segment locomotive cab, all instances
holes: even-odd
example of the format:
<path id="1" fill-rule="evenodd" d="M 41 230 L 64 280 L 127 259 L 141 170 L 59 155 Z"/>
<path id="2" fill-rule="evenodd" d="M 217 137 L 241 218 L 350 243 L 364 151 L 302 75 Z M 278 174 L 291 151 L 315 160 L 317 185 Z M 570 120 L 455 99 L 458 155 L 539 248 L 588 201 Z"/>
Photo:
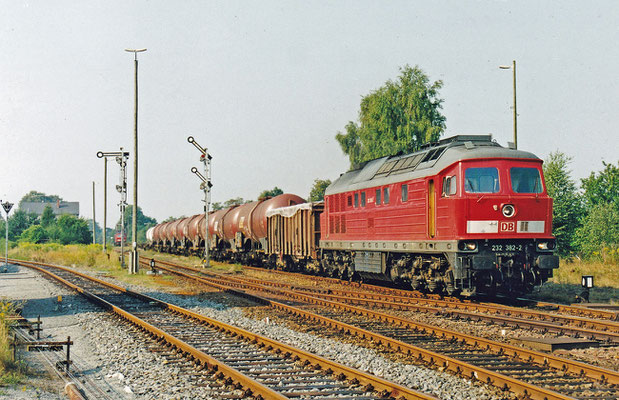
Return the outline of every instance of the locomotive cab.
<path id="1" fill-rule="evenodd" d="M 558 257 L 552 254 L 555 247 L 555 240 L 551 233 L 552 223 L 552 199 L 548 196 L 544 185 L 541 159 L 513 159 L 506 158 L 467 160 L 459 163 L 454 174 L 443 179 L 443 190 L 441 199 L 452 197 L 454 201 L 463 203 L 453 207 L 461 217 L 456 219 L 455 234 L 458 240 L 458 250 L 454 262 L 454 284 L 466 294 L 474 294 L 477 289 L 490 293 L 499 292 L 530 292 L 534 286 L 543 282 L 552 276 L 552 269 L 557 268 L 559 263 Z"/>

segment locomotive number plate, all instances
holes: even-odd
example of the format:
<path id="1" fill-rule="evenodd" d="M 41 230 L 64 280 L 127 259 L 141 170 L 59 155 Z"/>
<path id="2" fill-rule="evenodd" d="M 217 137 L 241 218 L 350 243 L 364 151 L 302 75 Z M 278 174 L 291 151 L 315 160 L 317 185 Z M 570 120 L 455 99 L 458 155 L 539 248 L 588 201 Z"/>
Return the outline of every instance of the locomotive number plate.
<path id="1" fill-rule="evenodd" d="M 491 245 L 491 252 L 502 253 L 508 253 L 521 252 L 523 249 L 525 247 L 521 244 L 495 244 Z"/>

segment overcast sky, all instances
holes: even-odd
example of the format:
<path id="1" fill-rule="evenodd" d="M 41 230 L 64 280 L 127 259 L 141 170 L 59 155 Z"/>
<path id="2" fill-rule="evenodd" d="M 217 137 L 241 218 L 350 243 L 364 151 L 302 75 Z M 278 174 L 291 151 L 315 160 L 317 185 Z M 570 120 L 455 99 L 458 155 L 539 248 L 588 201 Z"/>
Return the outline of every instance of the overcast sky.
<path id="1" fill-rule="evenodd" d="M 190 134 L 213 154 L 213 202 L 238 197 L 255 199 L 262 190 L 278 187 L 306 198 L 315 178 L 336 179 L 349 165 L 334 137 L 351 120 L 357 119 L 361 97 L 398 76 L 400 66 L 419 65 L 433 81 L 441 79 L 447 128 L 445 135 L 490 133 L 504 146 L 512 137 L 512 72 L 497 67 L 517 60 L 518 146 L 543 158 L 557 149 L 573 157 L 573 177 L 579 179 L 602 169 L 602 160 L 616 164 L 619 156 L 619 5 L 618 1 L 224 1 L 28 1 L 0 0 L 0 199 L 16 202 L 31 189 L 57 195 L 68 201 L 80 201 L 80 215 L 92 217 L 92 180 L 96 181 L 97 221 L 103 221 L 103 161 L 96 158 L 97 151 L 116 151 L 121 145 L 133 153 L 134 59 L 124 48 L 149 48 L 139 55 L 139 204 L 145 214 L 157 219 L 199 213 L 202 206 L 198 179 L 190 171 L 192 166 L 200 167 L 198 151 L 185 140 Z M 108 227 L 118 219 L 117 164 L 108 163 Z M 133 186 L 132 158 L 129 163 L 129 187 Z"/>

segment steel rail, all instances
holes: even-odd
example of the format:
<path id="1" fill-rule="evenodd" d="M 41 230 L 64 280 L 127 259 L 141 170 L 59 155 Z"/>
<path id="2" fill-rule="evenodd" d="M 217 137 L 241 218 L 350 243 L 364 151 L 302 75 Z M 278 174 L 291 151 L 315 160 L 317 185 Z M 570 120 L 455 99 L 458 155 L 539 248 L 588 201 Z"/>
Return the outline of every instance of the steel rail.
<path id="1" fill-rule="evenodd" d="M 224 283 L 216 283 L 217 279 L 202 277 L 159 266 L 159 268 L 195 281 L 198 281 L 223 291 L 230 291 L 241 296 L 266 304 L 312 321 L 318 322 L 346 333 L 372 340 L 407 355 L 412 355 L 421 361 L 425 361 L 431 364 L 441 364 L 445 368 L 467 377 L 480 380 L 501 388 L 506 388 L 520 395 L 527 395 L 537 399 L 563 399 L 571 397 L 530 384 L 456 359 L 360 328 L 288 305 L 235 289 L 256 289 L 255 285 L 239 282 L 237 278 L 223 277 Z M 532 362 L 544 366 L 577 374 L 588 373 L 590 377 L 608 383 L 609 375 L 612 382 L 619 382 L 619 374 L 611 371 L 574 361 L 564 359 L 476 337 L 413 322 L 406 319 L 343 304 L 329 301 L 298 293 L 289 292 L 285 293 L 296 300 L 342 309 L 422 331 L 429 335 L 436 335 L 447 340 L 457 340 L 493 351 L 497 353 Z M 267 287 L 265 291 L 278 294 L 283 293 Z"/>
<path id="2" fill-rule="evenodd" d="M 467 304 L 477 304 L 489 306 L 502 306 L 496 303 L 480 302 L 440 296 L 441 295 L 423 293 L 415 290 L 405 290 L 363 283 L 355 283 L 335 278 L 309 275 L 297 272 L 283 271 L 250 266 L 243 266 L 243 268 L 257 271 L 268 272 L 275 272 L 279 274 L 296 276 L 300 275 L 307 279 L 332 283 L 344 286 L 354 286 L 363 289 L 383 294 L 399 296 L 410 298 L 415 298 L 441 300 L 451 299 L 455 302 Z M 518 299 L 528 302 L 534 306 L 540 308 L 554 308 L 558 311 L 563 313 L 585 317 L 602 319 L 614 321 L 619 321 L 619 313 L 615 311 L 589 308 L 573 305 L 567 305 L 533 300 L 524 298 L 526 299 Z"/>
<path id="3" fill-rule="evenodd" d="M 177 338 L 100 298 L 36 265 L 42 265 L 63 270 L 97 283 L 150 302 L 154 302 L 171 311 L 185 316 L 190 319 L 215 326 L 222 330 L 274 349 L 274 351 L 284 353 L 341 376 L 349 380 L 355 380 L 364 386 L 370 388 L 374 391 L 400 399 L 433 400 L 437 398 L 346 366 L 341 364 L 245 330 L 199 314 L 183 308 L 93 277 L 65 267 L 35 262 L 15 262 L 21 265 L 34 268 L 45 273 L 112 311 L 149 332 L 158 339 L 163 339 L 185 353 L 189 354 L 211 369 L 215 368 L 250 390 L 253 395 L 261 395 L 266 399 L 286 399 L 289 398 L 265 386 L 210 356 L 198 350 Z"/>
<path id="4" fill-rule="evenodd" d="M 482 320 L 495 322 L 518 327 L 527 327 L 539 329 L 546 331 L 560 333 L 571 333 L 578 337 L 583 336 L 597 339 L 608 340 L 619 343 L 619 333 L 559 325 L 541 321 L 520 319 L 516 319 L 510 316 L 505 316 L 484 314 L 480 314 L 469 311 L 464 311 L 457 309 L 443 309 L 438 306 L 434 307 L 430 306 L 407 303 L 399 303 L 392 300 L 390 301 L 376 299 L 358 298 L 320 293 L 315 293 L 313 296 L 340 302 L 351 304 L 370 306 L 378 306 L 386 308 L 404 310 L 414 310 L 428 312 L 435 312 L 443 314 L 452 314 L 467 318 L 474 320 Z M 296 292 L 303 293 L 297 290 Z"/>
<path id="5" fill-rule="evenodd" d="M 594 318 L 607 319 L 615 321 L 619 321 L 619 313 L 616 311 L 588 308 L 583 306 L 573 305 L 568 305 L 532 300 L 524 298 L 523 300 L 531 303 L 540 308 L 556 308 L 558 311 L 570 314 L 575 314 L 581 316 L 585 316 Z"/>
<path id="6" fill-rule="evenodd" d="M 276 282 L 267 282 L 247 277 L 241 279 L 257 284 L 289 289 L 300 292 L 310 291 L 315 296 L 351 304 L 370 306 L 377 305 L 386 308 L 402 310 L 410 310 L 455 315 L 473 320 L 481 320 L 519 327 L 528 327 L 545 331 L 565 334 L 570 333 L 577 337 L 586 337 L 619 343 L 619 323 L 612 321 L 599 321 L 569 316 L 565 316 L 518 308 L 469 302 L 458 302 L 438 299 L 422 298 L 334 289 L 324 290 L 301 287 L 286 283 Z M 551 319 L 551 323 L 538 320 L 515 319 L 515 317 L 525 318 L 530 317 L 542 318 L 546 321 Z M 167 265 L 194 270 L 190 267 L 186 267 L 166 262 L 156 261 Z M 578 326 L 567 326 L 554 323 L 559 321 L 566 323 L 576 324 Z M 480 314 L 472 311 L 486 312 L 491 314 Z M 582 326 L 593 326 L 599 329 L 586 328 Z"/>
<path id="7" fill-rule="evenodd" d="M 212 369 L 216 368 L 224 374 L 251 391 L 252 394 L 262 396 L 266 399 L 276 399 L 283 400 L 288 398 L 264 386 L 223 363 L 150 324 L 97 296 L 66 280 L 40 267 L 41 265 L 61 269 L 75 274 L 79 276 L 134 296 L 138 294 L 118 286 L 63 267 L 41 263 L 35 263 L 23 262 L 15 260 L 14 263 L 27 267 L 33 268 L 66 285 L 106 309 L 113 312 L 142 329 L 150 333 L 155 337 L 163 340 L 185 353 L 189 354 L 208 368 Z M 152 297 L 152 301 L 161 302 Z M 145 300 L 149 296 L 144 296 Z"/>
<path id="8" fill-rule="evenodd" d="M 619 323 L 609 316 L 618 314 L 611 311 L 603 311 L 603 315 L 607 316 L 609 320 L 596 320 L 579 316 L 557 314 L 524 308 L 491 303 L 441 299 L 441 298 L 404 295 L 402 293 L 392 294 L 360 291 L 329 289 L 328 292 L 342 296 L 366 299 L 389 300 L 393 302 L 419 304 L 428 305 L 432 307 L 442 307 L 452 309 L 507 315 L 507 317 L 536 318 L 548 321 L 569 323 L 577 326 L 574 331 L 587 336 L 595 335 L 596 331 L 600 331 L 600 338 L 619 341 Z M 556 305 L 564 310 L 572 311 L 577 307 Z M 316 289 L 296 287 L 297 290 L 305 290 L 316 291 Z M 278 283 L 274 283 L 274 286 L 287 285 L 292 288 L 294 285 Z M 554 329 L 552 325 L 541 325 L 542 328 Z M 549 306 L 553 303 L 539 303 Z M 584 309 L 579 307 L 579 311 Z"/>

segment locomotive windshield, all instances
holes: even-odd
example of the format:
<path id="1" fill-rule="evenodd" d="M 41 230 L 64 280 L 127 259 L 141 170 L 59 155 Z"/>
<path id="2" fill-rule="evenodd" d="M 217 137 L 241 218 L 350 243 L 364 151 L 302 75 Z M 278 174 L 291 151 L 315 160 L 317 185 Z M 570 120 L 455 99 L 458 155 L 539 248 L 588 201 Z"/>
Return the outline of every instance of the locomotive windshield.
<path id="1" fill-rule="evenodd" d="M 465 171 L 465 191 L 471 193 L 496 193 L 500 191 L 498 168 L 484 167 L 482 168 L 467 168 Z"/>
<path id="2" fill-rule="evenodd" d="M 518 167 L 510 168 L 510 178 L 513 192 L 518 193 L 542 193 L 542 185 L 539 170 L 535 168 Z"/>

